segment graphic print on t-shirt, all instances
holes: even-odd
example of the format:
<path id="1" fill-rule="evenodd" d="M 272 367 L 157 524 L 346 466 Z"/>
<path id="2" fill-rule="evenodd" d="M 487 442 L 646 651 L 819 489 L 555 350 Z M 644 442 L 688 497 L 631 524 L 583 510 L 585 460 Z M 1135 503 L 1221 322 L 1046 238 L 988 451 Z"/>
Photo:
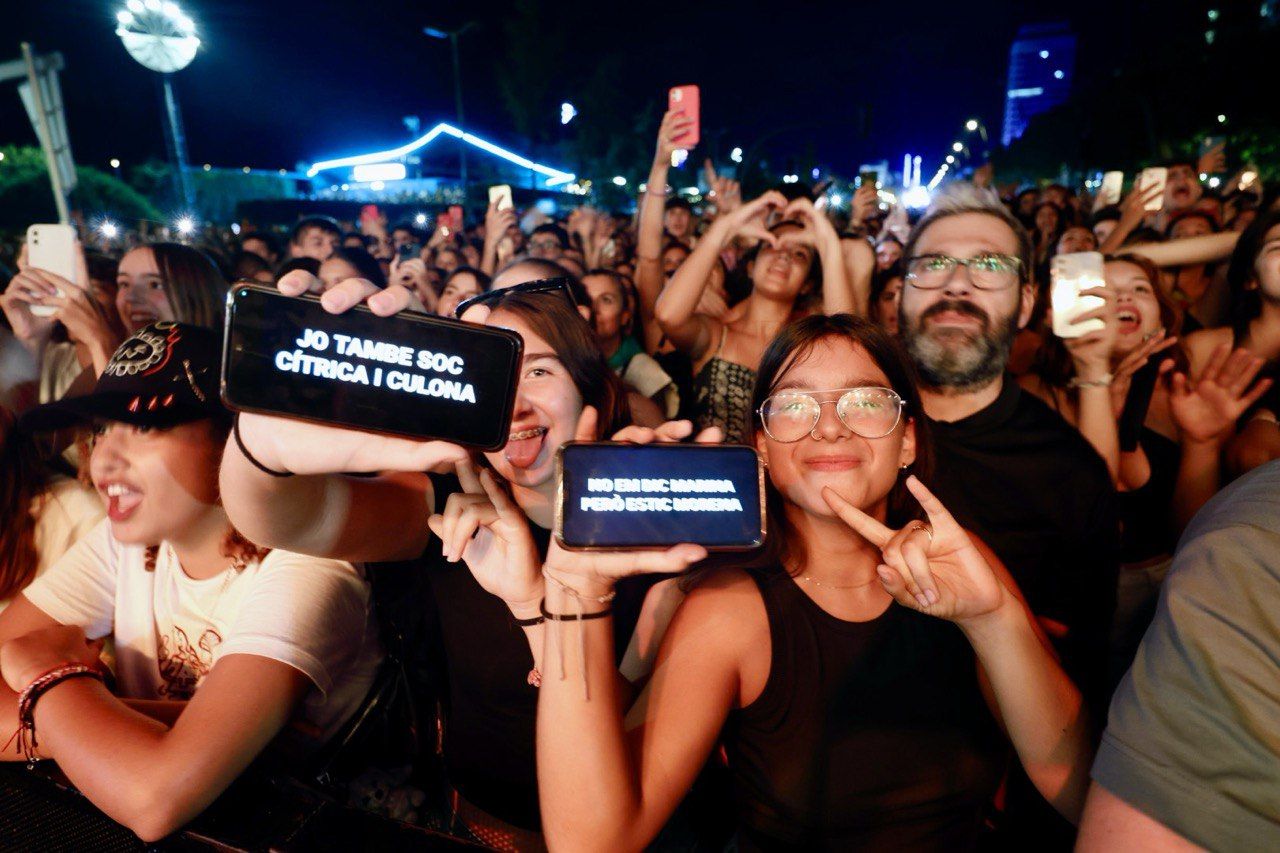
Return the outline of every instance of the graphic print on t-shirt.
<path id="1" fill-rule="evenodd" d="M 214 652 L 223 639 L 213 627 L 205 628 L 194 647 L 183 628 L 171 626 L 171 635 L 160 634 L 157 649 L 157 663 L 160 675 L 164 683 L 158 689 L 159 694 L 166 698 L 181 700 L 190 699 L 201 681 L 212 667 Z"/>

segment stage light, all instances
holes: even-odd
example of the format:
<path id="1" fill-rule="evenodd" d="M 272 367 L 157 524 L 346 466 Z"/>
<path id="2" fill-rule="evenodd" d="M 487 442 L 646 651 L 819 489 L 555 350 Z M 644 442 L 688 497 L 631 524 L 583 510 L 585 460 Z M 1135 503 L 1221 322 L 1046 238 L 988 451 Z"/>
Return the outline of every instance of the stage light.
<path id="1" fill-rule="evenodd" d="M 736 147 L 731 150 L 730 156 L 731 162 L 740 163 L 743 161 L 743 151 L 741 147 Z"/>
<path id="2" fill-rule="evenodd" d="M 618 175 L 620 176 L 615 176 L 612 180 L 613 184 L 619 187 L 623 187 L 626 185 L 627 181 L 625 177 Z"/>
<path id="3" fill-rule="evenodd" d="M 196 229 L 196 223 L 192 217 L 183 215 L 175 221 L 175 229 L 183 236 L 190 236 Z"/>

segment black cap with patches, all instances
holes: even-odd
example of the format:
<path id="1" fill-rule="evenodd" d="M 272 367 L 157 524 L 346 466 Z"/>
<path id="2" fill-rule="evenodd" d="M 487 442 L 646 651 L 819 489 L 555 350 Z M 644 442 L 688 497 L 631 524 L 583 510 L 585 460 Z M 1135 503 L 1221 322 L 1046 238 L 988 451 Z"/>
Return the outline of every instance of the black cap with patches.
<path id="1" fill-rule="evenodd" d="M 117 348 L 92 392 L 39 406 L 24 414 L 19 422 L 20 427 L 29 431 L 58 429 L 91 419 L 101 419 L 143 426 L 163 427 L 229 414 L 219 399 L 219 367 L 222 338 L 216 331 L 190 324 L 161 321 L 138 330 Z"/>

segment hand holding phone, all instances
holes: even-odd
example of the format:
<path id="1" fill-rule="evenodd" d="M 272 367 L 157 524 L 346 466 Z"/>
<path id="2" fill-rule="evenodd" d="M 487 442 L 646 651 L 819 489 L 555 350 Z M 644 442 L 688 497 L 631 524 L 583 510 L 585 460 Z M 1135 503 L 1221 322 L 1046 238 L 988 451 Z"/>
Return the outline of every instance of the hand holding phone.
<path id="1" fill-rule="evenodd" d="M 503 210 L 514 209 L 512 191 L 510 185 L 496 185 L 490 187 L 488 191 L 489 203 L 498 210 Z"/>
<path id="2" fill-rule="evenodd" d="M 1104 320 L 1096 318 L 1075 322 L 1078 317 L 1104 305 L 1106 301 L 1097 295 L 1089 295 L 1088 290 L 1105 287 L 1103 256 L 1097 251 L 1056 255 L 1051 262 L 1051 300 L 1053 316 L 1053 333 L 1060 338 L 1067 339 L 1080 337 L 1106 328 Z"/>
<path id="3" fill-rule="evenodd" d="M 671 88 L 669 92 L 668 110 L 679 112 L 692 121 L 691 126 L 681 134 L 672 140 L 678 148 L 687 150 L 696 147 L 700 140 L 700 92 L 698 85 L 685 85 Z"/>
<path id="4" fill-rule="evenodd" d="M 1167 182 L 1168 171 L 1167 167 L 1148 167 L 1141 172 L 1138 183 L 1144 196 L 1150 199 L 1146 204 L 1144 209 L 1149 212 L 1159 212 L 1164 207 L 1164 193 Z"/>
<path id="5" fill-rule="evenodd" d="M 240 284 L 229 291 L 222 369 L 222 396 L 229 408 L 278 415 L 345 427 L 421 439 L 436 439 L 486 450 L 496 450 L 507 444 L 523 342 L 515 332 L 408 312 L 380 319 L 362 304 L 340 315 L 328 313 L 315 296 L 288 297 L 273 289 Z"/>
<path id="6" fill-rule="evenodd" d="M 61 224 L 34 224 L 28 227 L 26 245 L 26 267 L 52 273 L 72 283 L 85 284 L 77 281 L 77 255 L 79 251 L 76 233 L 72 226 Z M 57 307 L 33 303 L 29 305 L 30 314 L 37 317 L 50 317 L 57 313 Z M 56 294 L 61 297 L 67 295 L 59 288 Z"/>
<path id="7" fill-rule="evenodd" d="M 1115 205 L 1119 203 L 1123 185 L 1124 173 L 1120 171 L 1109 171 L 1104 174 L 1099 191 L 1099 206 Z"/>
<path id="8" fill-rule="evenodd" d="M 555 539 L 568 550 L 636 550 L 665 548 L 681 543 L 693 543 L 711 550 L 749 550 L 763 545 L 765 534 L 763 467 L 754 449 L 742 445 L 589 443 L 573 442 L 562 446 L 557 453 L 557 494 L 555 508 Z"/>

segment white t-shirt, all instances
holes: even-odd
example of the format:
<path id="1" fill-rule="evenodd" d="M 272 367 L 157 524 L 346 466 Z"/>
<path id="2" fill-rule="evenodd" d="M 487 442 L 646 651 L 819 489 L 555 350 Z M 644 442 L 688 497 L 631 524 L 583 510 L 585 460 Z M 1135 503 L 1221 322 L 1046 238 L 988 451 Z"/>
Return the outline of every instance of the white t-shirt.
<path id="1" fill-rule="evenodd" d="M 368 583 L 351 564 L 276 550 L 237 573 L 233 568 L 203 581 L 188 577 L 168 543 L 159 546 L 154 572 L 145 570 L 145 546 L 120 544 L 111 534 L 110 522 L 105 519 L 23 592 L 34 605 L 61 624 L 79 625 L 91 639 L 112 634 L 116 655 L 116 675 L 121 695 L 131 698 L 187 700 L 221 657 L 233 654 L 252 654 L 283 662 L 302 672 L 313 682 L 302 707 L 302 717 L 329 738 L 357 708 L 372 685 L 381 657 Z"/>
<path id="2" fill-rule="evenodd" d="M 46 490 L 35 497 L 32 504 L 32 511 L 35 517 L 34 542 L 37 558 L 35 578 L 41 576 L 66 553 L 76 542 L 90 531 L 105 516 L 105 509 L 96 491 L 70 478 L 55 476 Z M 0 600 L 0 612 L 7 606 L 11 599 Z"/>

